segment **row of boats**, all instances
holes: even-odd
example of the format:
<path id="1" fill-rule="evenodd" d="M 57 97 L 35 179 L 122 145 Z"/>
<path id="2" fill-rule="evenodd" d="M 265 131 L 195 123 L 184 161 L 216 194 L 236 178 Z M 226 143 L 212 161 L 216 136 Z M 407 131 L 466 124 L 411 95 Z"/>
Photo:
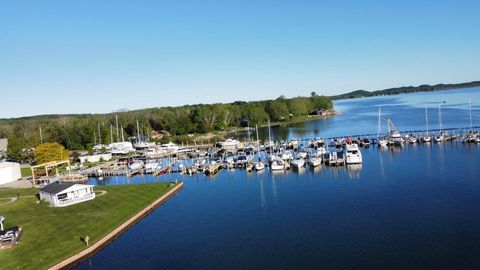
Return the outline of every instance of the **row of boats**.
<path id="1" fill-rule="evenodd" d="M 358 145 L 354 142 L 346 145 L 340 150 L 336 149 L 332 151 L 328 151 L 326 146 L 303 148 L 295 148 L 292 150 L 287 147 L 281 147 L 274 149 L 268 147 L 254 155 L 247 155 L 244 151 L 240 151 L 233 155 L 229 154 L 225 155 L 218 155 L 211 158 L 198 159 L 190 166 L 186 166 L 182 171 L 188 174 L 194 174 L 198 172 L 203 172 L 207 175 L 213 175 L 223 168 L 231 169 L 240 167 L 245 168 L 248 172 L 257 171 L 262 171 L 268 168 L 272 171 L 280 171 L 292 169 L 297 169 L 308 166 L 314 168 L 323 164 L 330 166 L 339 166 L 347 164 L 362 164 L 362 155 Z"/>
<path id="2" fill-rule="evenodd" d="M 439 143 L 451 141 L 458 140 L 463 143 L 480 143 L 480 136 L 479 132 L 475 132 L 471 131 L 466 133 L 462 135 L 456 134 L 451 135 L 446 132 L 441 132 L 434 136 L 427 135 L 417 136 L 413 134 L 408 134 L 403 136 L 396 130 L 391 132 L 389 136 L 386 136 L 378 139 L 378 146 L 385 147 L 389 145 L 402 145 L 406 143 L 412 144 L 419 143 L 428 143 L 432 142 Z"/>

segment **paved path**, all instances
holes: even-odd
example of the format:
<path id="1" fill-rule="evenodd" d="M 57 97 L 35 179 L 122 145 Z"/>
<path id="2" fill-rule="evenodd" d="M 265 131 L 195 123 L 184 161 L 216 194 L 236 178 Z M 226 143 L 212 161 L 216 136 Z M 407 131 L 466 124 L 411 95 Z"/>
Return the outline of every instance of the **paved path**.
<path id="1" fill-rule="evenodd" d="M 8 197 L 6 198 L 0 198 L 0 200 L 9 200 L 6 202 L 0 203 L 0 206 L 6 205 L 14 202 L 17 201 L 18 197 Z M 36 196 L 30 195 L 28 196 L 22 196 L 19 198 L 31 198 Z"/>
<path id="2" fill-rule="evenodd" d="M 95 192 L 97 192 L 101 193 L 95 196 L 98 197 L 106 194 L 108 192 L 105 190 L 99 190 Z"/>

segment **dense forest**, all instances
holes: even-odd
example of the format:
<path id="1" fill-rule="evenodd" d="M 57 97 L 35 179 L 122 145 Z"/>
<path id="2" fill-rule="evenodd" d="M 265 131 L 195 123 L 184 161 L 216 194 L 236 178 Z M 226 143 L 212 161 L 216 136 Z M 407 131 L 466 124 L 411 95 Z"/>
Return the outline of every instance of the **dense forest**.
<path id="1" fill-rule="evenodd" d="M 164 107 L 103 114 L 57 115 L 47 115 L 10 119 L 0 119 L 0 138 L 5 137 L 9 139 L 9 157 L 22 160 L 27 153 L 21 152 L 20 149 L 33 148 L 42 142 L 58 142 L 68 149 L 73 150 L 84 150 L 90 148 L 96 142 L 110 143 L 112 136 L 114 140 L 120 139 L 123 134 L 125 138 L 137 135 L 137 120 L 142 134 L 165 134 L 164 140 L 184 140 L 189 138 L 185 134 L 195 134 L 226 130 L 238 127 L 254 126 L 256 124 L 265 124 L 268 120 L 275 121 L 287 121 L 292 117 L 298 117 L 308 115 L 313 109 L 332 109 L 332 103 L 330 98 L 313 93 L 308 97 L 299 97 L 288 99 L 283 96 L 273 100 L 247 102 L 239 101 L 227 104 L 206 104 L 188 105 L 177 107 Z M 116 132 L 117 117 L 121 132 Z"/>
<path id="2" fill-rule="evenodd" d="M 407 86 L 387 89 L 374 91 L 358 90 L 352 92 L 330 97 L 334 100 L 339 99 L 355 98 L 375 96 L 386 95 L 392 95 L 406 93 L 422 92 L 443 90 L 458 89 L 476 87 L 480 86 L 480 81 L 474 81 L 472 82 L 463 83 L 455 84 L 445 84 L 429 85 L 411 86 Z"/>

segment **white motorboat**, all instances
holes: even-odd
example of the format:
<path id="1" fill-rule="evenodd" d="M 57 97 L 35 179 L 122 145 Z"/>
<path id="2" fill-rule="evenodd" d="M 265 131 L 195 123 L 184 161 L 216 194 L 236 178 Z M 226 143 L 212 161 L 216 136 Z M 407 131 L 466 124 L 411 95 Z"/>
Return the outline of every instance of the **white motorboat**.
<path id="1" fill-rule="evenodd" d="M 440 134 L 434 137 L 434 141 L 438 143 L 442 142 L 446 140 L 446 133 L 442 132 Z"/>
<path id="2" fill-rule="evenodd" d="M 411 144 L 414 144 L 418 142 L 416 141 L 418 141 L 416 137 L 412 135 L 411 134 L 408 138 L 408 142 Z"/>
<path id="3" fill-rule="evenodd" d="M 256 171 L 260 171 L 264 170 L 265 166 L 266 165 L 262 162 L 258 162 L 256 163 L 255 164 L 255 169 Z"/>
<path id="4" fill-rule="evenodd" d="M 291 141 L 290 139 L 289 146 L 292 148 L 298 148 L 299 142 L 301 142 L 297 139 L 292 139 Z"/>
<path id="5" fill-rule="evenodd" d="M 148 161 L 146 162 L 144 167 L 146 171 L 150 172 L 156 170 L 158 166 L 158 162 L 154 161 Z"/>
<path id="6" fill-rule="evenodd" d="M 270 166 L 272 171 L 284 170 L 285 166 L 285 162 L 284 164 L 283 160 L 279 159 L 275 159 L 274 162 L 273 160 Z"/>
<path id="7" fill-rule="evenodd" d="M 308 154 L 306 151 L 300 151 L 299 153 L 298 151 L 297 157 L 303 158 L 303 159 L 307 158 Z"/>
<path id="8" fill-rule="evenodd" d="M 116 155 L 121 155 L 130 153 L 135 151 L 131 142 L 116 142 L 108 145 L 107 148 L 111 154 Z"/>
<path id="9" fill-rule="evenodd" d="M 136 161 L 132 163 L 127 167 L 131 170 L 136 170 L 141 169 L 144 165 L 145 164 L 141 161 Z"/>
<path id="10" fill-rule="evenodd" d="M 284 151 L 286 152 L 282 153 L 281 158 L 283 160 L 288 160 L 292 159 L 292 153 L 289 151 Z"/>
<path id="11" fill-rule="evenodd" d="M 316 150 L 316 156 L 322 156 L 327 153 L 327 150 L 325 146 L 320 146 L 322 147 L 318 147 Z"/>
<path id="12" fill-rule="evenodd" d="M 386 147 L 388 144 L 388 140 L 387 140 L 384 138 L 379 138 L 378 141 L 378 145 L 381 147 Z"/>
<path id="13" fill-rule="evenodd" d="M 232 139 L 227 139 L 226 141 L 218 143 L 224 148 L 232 147 L 236 147 L 240 142 L 238 140 Z"/>
<path id="14" fill-rule="evenodd" d="M 311 157 L 306 160 L 308 161 L 306 161 L 309 166 L 314 167 L 320 166 L 322 162 L 322 158 L 320 157 Z"/>
<path id="15" fill-rule="evenodd" d="M 401 136 L 400 132 L 396 130 L 392 130 L 390 133 L 390 139 L 391 143 L 395 144 L 396 145 L 400 145 L 404 143 L 405 141 L 405 139 Z"/>
<path id="16" fill-rule="evenodd" d="M 169 143 L 163 144 L 161 145 L 161 149 L 166 152 L 172 153 L 176 153 L 177 150 L 178 152 L 179 146 L 177 144 L 170 142 Z"/>
<path id="17" fill-rule="evenodd" d="M 291 163 L 292 167 L 297 168 L 304 167 L 305 163 L 305 160 L 302 158 L 297 158 L 291 161 Z"/>
<path id="18" fill-rule="evenodd" d="M 427 143 L 429 143 L 431 140 L 431 136 L 427 135 L 422 137 L 422 142 Z"/>
<path id="19" fill-rule="evenodd" d="M 144 149 L 151 149 L 155 148 L 155 144 L 154 142 L 150 142 L 141 141 L 137 142 L 133 145 L 135 149 L 139 149 L 137 150 Z"/>
<path id="20" fill-rule="evenodd" d="M 353 143 L 354 144 L 347 144 L 345 150 L 346 163 L 349 164 L 358 164 L 362 163 L 362 155 L 359 149 L 358 145 Z"/>

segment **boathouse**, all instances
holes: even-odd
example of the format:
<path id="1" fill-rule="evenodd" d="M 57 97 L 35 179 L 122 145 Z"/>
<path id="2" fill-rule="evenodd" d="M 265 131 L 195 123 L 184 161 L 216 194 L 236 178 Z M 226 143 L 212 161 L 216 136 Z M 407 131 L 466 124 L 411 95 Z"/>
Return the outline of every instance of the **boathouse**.
<path id="1" fill-rule="evenodd" d="M 95 194 L 93 190 L 93 185 L 89 185 L 74 183 L 65 183 L 56 181 L 40 189 L 39 194 L 40 198 L 48 202 L 51 206 L 58 207 L 63 207 L 94 199 L 95 198 Z"/>

